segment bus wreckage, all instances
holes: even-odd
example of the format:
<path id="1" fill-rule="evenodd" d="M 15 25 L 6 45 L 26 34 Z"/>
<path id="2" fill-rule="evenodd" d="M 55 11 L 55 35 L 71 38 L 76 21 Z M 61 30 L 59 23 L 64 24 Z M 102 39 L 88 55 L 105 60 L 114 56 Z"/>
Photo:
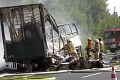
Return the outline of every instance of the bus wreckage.
<path id="1" fill-rule="evenodd" d="M 3 42 L 4 50 L 4 58 L 7 64 L 7 66 L 12 65 L 11 69 L 12 68 L 14 68 L 18 70 L 19 71 L 26 71 L 30 72 L 35 71 L 42 71 L 51 70 L 51 67 L 53 67 L 53 65 L 57 65 L 60 64 L 59 60 L 58 60 L 54 62 L 50 56 L 50 54 L 55 54 L 57 53 L 65 57 L 67 56 L 67 50 L 62 51 L 60 52 L 56 52 L 61 48 L 62 48 L 68 38 L 73 42 L 80 57 L 80 60 L 76 62 L 78 63 L 73 63 L 68 65 L 70 69 L 76 69 L 91 68 L 91 66 L 84 66 L 89 63 L 82 57 L 81 44 L 80 38 L 76 25 L 72 23 L 72 24 L 57 25 L 54 19 L 48 12 L 46 8 L 41 4 L 32 4 L 28 5 L 24 5 L 16 6 L 4 7 L 0 8 L 0 16 L 1 30 Z M 68 58 L 67 60 L 68 62 L 73 58 Z M 53 70 L 56 70 L 56 69 L 54 66 Z M 63 68 L 61 68 L 57 69 L 58 70 Z"/>

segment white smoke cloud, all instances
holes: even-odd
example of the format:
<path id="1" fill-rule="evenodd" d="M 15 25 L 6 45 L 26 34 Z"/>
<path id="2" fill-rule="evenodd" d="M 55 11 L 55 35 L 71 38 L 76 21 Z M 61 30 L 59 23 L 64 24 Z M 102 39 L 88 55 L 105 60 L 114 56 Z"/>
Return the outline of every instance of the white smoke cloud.
<path id="1" fill-rule="evenodd" d="M 5 60 L 3 59 L 3 55 L 4 55 L 4 49 L 3 48 L 2 34 L 0 34 L 0 67 L 3 67 L 5 65 Z M 0 28 L 0 32 L 1 32 L 1 28 Z M 0 23 L 1 24 L 1 23 Z M 1 26 L 0 27 L 1 27 Z"/>
<path id="2" fill-rule="evenodd" d="M 48 0 L 0 0 L 0 7 L 12 6 L 21 5 L 30 4 L 43 3 L 43 4 Z"/>
<path id="3" fill-rule="evenodd" d="M 3 67 L 5 64 L 5 60 L 3 58 L 4 52 L 2 40 L 0 40 L 0 67 Z"/>

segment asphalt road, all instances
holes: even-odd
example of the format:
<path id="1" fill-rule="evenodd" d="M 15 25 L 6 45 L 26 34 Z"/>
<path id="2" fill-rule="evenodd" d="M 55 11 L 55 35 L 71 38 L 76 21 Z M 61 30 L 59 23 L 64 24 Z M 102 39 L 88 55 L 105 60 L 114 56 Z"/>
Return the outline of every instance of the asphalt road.
<path id="1" fill-rule="evenodd" d="M 16 74 L 11 74 L 6 76 L 7 78 L 11 78 L 17 76 L 15 77 L 20 76 L 18 77 L 23 76 L 41 76 L 39 77 L 43 76 L 47 76 L 45 77 L 50 76 L 55 78 L 57 78 L 53 80 L 111 80 L 111 77 L 112 71 L 110 70 L 101 71 L 103 70 L 97 70 L 99 71 L 67 71 L 63 72 L 65 71 L 61 72 L 57 72 L 53 73 L 55 72 L 51 73 L 52 72 L 48 73 L 44 72 L 46 73 L 43 72 L 42 74 L 42 72 L 32 73 Z M 115 71 L 117 76 L 117 80 L 120 80 L 120 75 L 119 77 L 120 73 L 120 69 L 116 70 Z"/>
<path id="2" fill-rule="evenodd" d="M 71 72 L 67 73 L 53 74 L 52 74 L 48 76 L 52 76 L 56 77 L 56 80 L 111 80 L 111 72 L 96 72 L 92 73 L 94 72 L 90 73 L 92 72 L 86 73 L 88 72 L 84 73 L 69 73 Z M 116 72 L 117 78 L 117 80 L 120 80 L 120 75 L 119 77 L 120 73 L 120 72 Z"/>

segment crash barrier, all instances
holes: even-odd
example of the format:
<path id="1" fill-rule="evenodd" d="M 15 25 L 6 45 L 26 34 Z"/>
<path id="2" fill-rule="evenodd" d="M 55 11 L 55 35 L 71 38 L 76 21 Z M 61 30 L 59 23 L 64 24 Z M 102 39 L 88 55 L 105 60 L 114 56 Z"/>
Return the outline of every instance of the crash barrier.
<path id="1" fill-rule="evenodd" d="M 117 80 L 116 71 L 115 73 L 114 66 L 112 66 L 112 69 L 111 80 Z"/>
<path id="2" fill-rule="evenodd" d="M 5 68 L 12 69 L 17 69 L 17 63 L 13 62 L 7 62 Z"/>

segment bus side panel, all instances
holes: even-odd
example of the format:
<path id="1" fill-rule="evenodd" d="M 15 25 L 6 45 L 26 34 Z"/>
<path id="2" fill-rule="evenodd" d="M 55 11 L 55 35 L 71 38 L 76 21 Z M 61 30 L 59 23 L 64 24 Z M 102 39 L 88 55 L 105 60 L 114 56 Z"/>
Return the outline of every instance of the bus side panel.
<path id="1" fill-rule="evenodd" d="M 5 47 L 4 47 L 6 58 L 6 60 L 10 61 L 14 61 L 21 60 L 29 58 L 30 59 L 34 59 L 39 57 L 45 57 L 47 55 L 46 48 L 46 43 L 44 29 L 45 25 L 44 20 L 44 12 L 40 5 L 28 5 L 26 6 L 12 7 L 2 8 L 1 10 L 3 19 L 2 23 L 3 21 L 4 32 L 5 36 L 3 40 L 4 40 L 4 46 L 7 46 Z"/>
<path id="2" fill-rule="evenodd" d="M 11 29 L 10 33 L 11 33 L 12 44 L 14 45 L 14 54 L 16 61 L 18 59 L 25 58 L 26 57 L 25 52 L 25 46 L 23 42 L 24 42 L 23 39 L 22 29 L 21 26 L 22 28 L 21 15 L 21 9 L 18 7 L 14 7 L 16 8 L 9 8 L 10 20 L 11 24 L 10 25 Z"/>
<path id="3" fill-rule="evenodd" d="M 24 45 L 21 40 L 21 36 L 19 36 L 15 34 L 17 32 L 15 30 L 19 31 L 18 32 L 17 34 L 20 34 L 20 31 L 17 27 L 17 29 L 13 29 L 15 28 L 13 24 L 14 22 L 15 24 L 15 20 L 14 16 L 16 15 L 15 12 L 16 11 L 11 10 L 8 8 L 3 8 L 2 11 L 3 24 L 5 37 L 4 37 L 3 41 L 4 39 L 4 46 L 7 46 L 5 47 L 4 47 L 4 51 L 5 51 L 4 55 L 8 55 L 4 58 L 6 58 L 6 60 L 11 60 L 9 61 L 14 60 L 17 58 L 23 58 L 23 55 L 25 58 L 25 52 L 23 46 L 24 48 Z"/>
<path id="4" fill-rule="evenodd" d="M 41 19 L 43 16 L 43 19 L 42 19 L 44 22 L 44 15 L 40 15 L 43 10 L 40 10 L 41 6 L 39 9 L 39 5 L 33 5 L 29 6 L 26 6 L 28 7 L 24 6 L 22 7 L 23 11 L 24 14 L 22 15 L 24 16 L 23 19 L 24 22 L 23 23 L 24 27 L 23 25 L 24 29 L 24 33 L 26 33 L 25 27 L 28 26 L 28 29 L 30 29 L 31 26 L 31 30 L 27 30 L 29 31 L 28 32 L 33 35 L 32 38 L 28 39 L 29 40 L 31 39 L 32 41 L 31 42 L 27 41 L 26 40 L 26 36 L 27 38 L 26 34 L 23 35 L 25 35 L 24 39 L 25 37 L 25 42 L 27 42 L 27 44 L 25 44 L 26 46 L 30 52 L 26 52 L 27 56 L 30 57 L 44 57 L 46 56 L 45 41 L 43 37 L 44 37 L 44 35 L 42 27 L 44 27 L 44 24 L 43 26 L 41 25 L 45 23 L 41 21 Z M 31 50 L 33 49 L 35 51 L 31 52 L 30 50 Z M 29 17 L 30 15 L 31 17 L 31 18 Z M 28 48 L 27 46 L 28 44 Z"/>
<path id="5" fill-rule="evenodd" d="M 26 57 L 25 52 L 25 46 L 23 42 L 15 42 L 14 45 L 15 49 L 14 47 L 15 54 L 13 55 L 15 55 L 15 59 L 21 59 Z"/>
<path id="6" fill-rule="evenodd" d="M 36 47 L 36 51 L 37 55 L 36 53 L 37 56 L 45 57 L 47 55 L 46 48 L 47 43 L 46 45 L 46 40 L 45 36 L 46 38 L 45 33 L 45 29 L 44 31 L 45 27 L 45 23 L 44 20 L 45 22 L 44 17 L 44 10 L 42 4 L 41 6 L 39 5 L 33 5 L 32 8 L 33 8 L 33 12 L 35 23 L 35 35 L 36 33 L 35 37 Z"/>

